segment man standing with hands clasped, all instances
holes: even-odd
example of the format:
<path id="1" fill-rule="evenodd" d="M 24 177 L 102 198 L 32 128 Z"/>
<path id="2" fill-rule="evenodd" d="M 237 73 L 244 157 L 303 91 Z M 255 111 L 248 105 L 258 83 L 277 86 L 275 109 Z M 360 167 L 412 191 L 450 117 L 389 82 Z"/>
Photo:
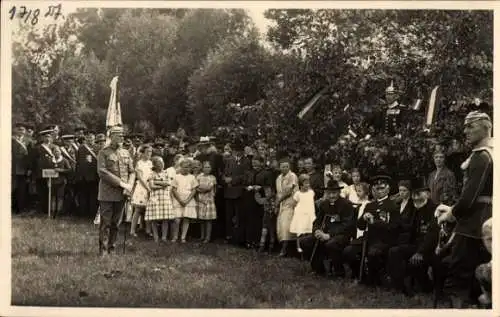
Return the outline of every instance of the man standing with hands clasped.
<path id="1" fill-rule="evenodd" d="M 110 129 L 110 144 L 101 150 L 98 155 L 98 173 L 100 178 L 98 198 L 100 207 L 99 246 L 99 254 L 104 256 L 106 250 L 109 255 L 113 252 L 118 230 L 118 224 L 122 216 L 122 212 L 126 197 L 130 196 L 135 179 L 135 174 L 133 166 L 133 161 L 128 151 L 122 148 L 123 138 L 123 127 L 116 126 Z M 107 241 L 104 240 L 107 235 Z"/>
<path id="2" fill-rule="evenodd" d="M 464 308 L 469 300 L 475 301 L 473 288 L 475 268 L 482 263 L 488 262 L 490 257 L 481 240 L 481 231 L 483 223 L 492 216 L 493 167 L 491 130 L 492 124 L 490 117 L 485 113 L 474 111 L 465 116 L 464 131 L 466 140 L 472 147 L 472 153 L 461 167 L 464 172 L 463 188 L 459 199 L 453 206 L 439 205 L 436 210 L 439 224 L 451 221 L 456 221 L 455 236 L 451 243 L 451 254 L 442 261 L 448 263 L 448 269 L 443 292 L 448 295 L 453 308 Z"/>

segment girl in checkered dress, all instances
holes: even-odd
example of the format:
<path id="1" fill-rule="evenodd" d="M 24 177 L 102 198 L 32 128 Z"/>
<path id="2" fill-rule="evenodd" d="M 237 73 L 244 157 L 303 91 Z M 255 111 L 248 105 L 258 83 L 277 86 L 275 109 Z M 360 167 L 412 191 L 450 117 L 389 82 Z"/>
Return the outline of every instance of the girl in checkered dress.
<path id="1" fill-rule="evenodd" d="M 198 186 L 196 178 L 191 173 L 191 162 L 187 159 L 183 159 L 180 163 L 180 172 L 174 178 L 172 184 L 172 200 L 175 212 L 182 217 L 182 223 L 181 242 L 185 244 L 188 228 L 189 230 L 190 219 L 197 219 L 197 204 L 195 200 L 196 190 Z"/>
<path id="2" fill-rule="evenodd" d="M 146 208 L 145 220 L 151 222 L 151 225 L 155 242 L 159 241 L 158 232 L 158 225 L 160 221 L 162 224 L 162 240 L 167 241 L 168 225 L 168 221 L 179 217 L 172 205 L 170 182 L 161 157 L 156 156 L 152 158 L 153 168 L 153 172 L 148 182 L 151 192 Z"/>
<path id="3" fill-rule="evenodd" d="M 198 195 L 198 204 L 199 208 L 198 219 L 202 220 L 201 232 L 201 236 L 204 243 L 208 243 L 211 239 L 212 225 L 212 220 L 216 220 L 217 216 L 215 204 L 215 189 L 217 184 L 216 179 L 211 173 L 211 166 L 209 161 L 205 161 L 203 164 L 203 172 L 196 177 L 199 185 L 197 189 Z"/>

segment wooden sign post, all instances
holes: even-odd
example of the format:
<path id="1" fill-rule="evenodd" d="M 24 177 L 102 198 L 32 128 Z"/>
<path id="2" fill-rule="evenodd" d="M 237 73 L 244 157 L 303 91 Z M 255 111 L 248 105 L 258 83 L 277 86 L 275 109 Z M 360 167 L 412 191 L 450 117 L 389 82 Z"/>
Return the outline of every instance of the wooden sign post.
<path id="1" fill-rule="evenodd" d="M 48 214 L 49 220 L 51 217 L 51 193 L 52 181 L 51 183 L 52 178 L 56 178 L 60 175 L 59 174 L 56 170 L 52 169 L 43 169 L 42 172 L 42 176 L 43 178 L 47 178 L 48 186 Z"/>

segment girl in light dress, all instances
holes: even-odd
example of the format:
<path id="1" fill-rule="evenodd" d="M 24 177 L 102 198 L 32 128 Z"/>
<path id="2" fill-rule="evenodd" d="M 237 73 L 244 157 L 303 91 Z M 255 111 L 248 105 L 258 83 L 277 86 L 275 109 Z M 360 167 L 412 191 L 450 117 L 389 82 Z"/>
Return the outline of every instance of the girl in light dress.
<path id="1" fill-rule="evenodd" d="M 168 221 L 176 218 L 177 216 L 172 205 L 171 191 L 169 178 L 166 170 L 164 170 L 163 158 L 156 156 L 152 158 L 153 166 L 153 171 L 150 178 L 149 177 L 148 185 L 151 190 L 151 194 L 146 207 L 145 220 L 151 223 L 153 235 L 155 242 L 159 242 L 158 227 L 159 223 L 161 223 L 162 229 L 162 241 L 166 243 L 168 232 Z"/>
<path id="2" fill-rule="evenodd" d="M 205 161 L 203 164 L 203 173 L 198 175 L 196 178 L 199 185 L 197 189 L 198 203 L 198 219 L 202 220 L 201 227 L 201 236 L 203 243 L 207 243 L 211 240 L 212 225 L 212 221 L 217 218 L 215 203 L 215 190 L 217 185 L 216 178 L 211 173 L 211 165 L 209 161 Z"/>
<path id="3" fill-rule="evenodd" d="M 356 168 L 354 168 L 351 172 L 351 177 L 353 184 L 348 186 L 348 195 L 347 197 L 350 202 L 355 206 L 359 205 L 359 197 L 355 188 L 361 181 L 361 175 L 360 171 Z"/>
<path id="4" fill-rule="evenodd" d="M 148 180 L 152 173 L 152 162 L 151 160 L 152 150 L 151 146 L 146 145 L 139 148 L 139 158 L 136 164 L 135 173 L 136 171 L 136 184 L 131 199 L 131 203 L 133 207 L 133 213 L 131 223 L 130 235 L 137 238 L 136 228 L 140 218 L 144 218 L 146 209 L 146 205 L 149 198 L 150 189 L 148 184 Z M 150 234 L 151 230 L 150 224 L 146 223 L 146 233 Z"/>
<path id="5" fill-rule="evenodd" d="M 294 211 L 292 220 L 290 226 L 290 232 L 297 236 L 296 240 L 298 253 L 302 253 L 303 251 L 300 246 L 299 237 L 304 234 L 308 234 L 312 233 L 312 229 L 313 223 L 316 218 L 315 213 L 314 191 L 310 187 L 310 180 L 309 175 L 303 174 L 299 176 L 299 191 L 295 192 L 293 196 L 294 206 Z"/>
<path id="6" fill-rule="evenodd" d="M 292 235 L 290 232 L 290 225 L 292 220 L 294 209 L 293 197 L 298 185 L 298 180 L 296 174 L 291 171 L 290 166 L 290 162 L 287 158 L 280 161 L 280 169 L 281 173 L 276 180 L 277 197 L 276 202 L 279 206 L 279 211 L 277 219 L 277 235 L 279 240 L 282 244 L 281 250 L 279 256 L 283 257 L 287 255 L 288 242 L 292 239 Z"/>
<path id="7" fill-rule="evenodd" d="M 186 237 L 189 227 L 190 219 L 197 219 L 197 214 L 195 197 L 198 184 L 195 177 L 190 173 L 191 169 L 191 161 L 185 158 L 180 161 L 180 172 L 174 178 L 172 184 L 172 190 L 173 206 L 176 211 L 176 214 L 182 216 L 182 221 L 181 242 L 186 243 Z M 173 239 L 176 240 L 177 236 Z"/>

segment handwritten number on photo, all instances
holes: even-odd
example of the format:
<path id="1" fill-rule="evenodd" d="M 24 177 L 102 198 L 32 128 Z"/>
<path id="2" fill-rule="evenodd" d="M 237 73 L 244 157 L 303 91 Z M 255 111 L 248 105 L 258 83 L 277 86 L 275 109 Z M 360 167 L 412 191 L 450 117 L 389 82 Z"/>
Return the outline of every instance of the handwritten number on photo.
<path id="1" fill-rule="evenodd" d="M 19 19 L 24 20 L 25 23 L 28 23 L 29 20 L 32 25 L 36 25 L 39 21 L 39 16 L 41 12 L 40 9 L 29 9 L 25 6 L 21 6 L 19 7 L 13 6 L 9 11 L 10 16 L 10 20 L 13 20 L 16 16 L 16 12 Z M 62 15 L 61 10 L 63 5 L 59 4 L 54 6 L 48 6 L 47 12 L 44 15 L 45 18 L 52 17 L 56 20 Z"/>

